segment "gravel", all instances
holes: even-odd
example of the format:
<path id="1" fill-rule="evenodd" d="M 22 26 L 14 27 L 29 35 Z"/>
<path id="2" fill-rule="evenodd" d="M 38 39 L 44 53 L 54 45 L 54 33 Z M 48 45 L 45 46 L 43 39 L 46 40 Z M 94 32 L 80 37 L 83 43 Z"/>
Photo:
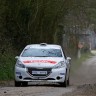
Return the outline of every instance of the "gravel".
<path id="1" fill-rule="evenodd" d="M 72 92 L 67 93 L 62 95 L 63 96 L 96 96 L 96 84 L 84 84 L 86 85 L 77 86 L 77 89 Z"/>

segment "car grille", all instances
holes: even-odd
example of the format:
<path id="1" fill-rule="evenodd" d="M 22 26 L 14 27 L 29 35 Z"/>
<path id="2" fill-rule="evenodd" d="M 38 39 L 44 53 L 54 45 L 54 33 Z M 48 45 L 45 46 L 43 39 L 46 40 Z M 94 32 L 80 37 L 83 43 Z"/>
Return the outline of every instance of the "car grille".
<path id="1" fill-rule="evenodd" d="M 50 75 L 52 69 L 50 68 L 28 68 L 28 72 L 31 76 L 40 77 L 48 77 L 46 76 Z M 38 72 L 38 71 L 41 72 L 48 72 L 45 74 L 37 74 L 33 73 L 35 74 L 32 73 L 33 71 Z"/>

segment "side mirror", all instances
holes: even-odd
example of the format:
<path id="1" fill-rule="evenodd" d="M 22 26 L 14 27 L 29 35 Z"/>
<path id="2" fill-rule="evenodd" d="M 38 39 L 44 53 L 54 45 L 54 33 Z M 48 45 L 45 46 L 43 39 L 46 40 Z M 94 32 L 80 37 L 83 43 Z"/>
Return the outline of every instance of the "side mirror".
<path id="1" fill-rule="evenodd" d="M 67 60 L 71 60 L 71 57 L 67 57 Z"/>
<path id="2" fill-rule="evenodd" d="M 16 56 L 15 59 L 18 59 L 19 57 L 20 56 Z"/>

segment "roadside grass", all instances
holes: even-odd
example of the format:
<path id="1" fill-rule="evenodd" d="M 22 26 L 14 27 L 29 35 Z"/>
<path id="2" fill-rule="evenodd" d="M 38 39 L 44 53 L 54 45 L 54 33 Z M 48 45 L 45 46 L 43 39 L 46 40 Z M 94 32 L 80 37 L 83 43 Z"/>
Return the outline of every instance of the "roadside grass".
<path id="1" fill-rule="evenodd" d="M 6 54 L 0 55 L 0 81 L 5 80 L 12 80 L 14 77 L 14 70 L 15 58 L 13 57 L 15 57 L 13 53 L 8 53 Z"/>
<path id="2" fill-rule="evenodd" d="M 71 71 L 72 75 L 77 69 L 78 71 L 78 69 L 84 61 L 85 61 L 92 56 L 95 56 L 90 52 L 86 53 L 83 53 L 80 58 L 74 58 L 73 56 L 72 60 Z"/>

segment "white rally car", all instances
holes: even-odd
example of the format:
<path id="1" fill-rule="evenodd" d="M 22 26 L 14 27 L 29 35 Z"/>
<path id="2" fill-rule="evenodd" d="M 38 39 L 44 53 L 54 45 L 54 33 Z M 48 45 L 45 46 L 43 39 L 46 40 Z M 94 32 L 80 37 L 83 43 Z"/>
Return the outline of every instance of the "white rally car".
<path id="1" fill-rule="evenodd" d="M 70 62 L 69 62 L 71 58 L 70 57 L 66 57 L 63 51 L 62 50 L 61 46 L 57 45 L 48 44 L 44 43 L 40 43 L 42 44 L 37 44 L 27 45 L 24 49 L 20 55 L 21 56 L 16 56 L 17 60 L 15 67 L 15 86 L 27 86 L 28 84 L 28 82 L 44 81 L 51 82 L 56 82 L 60 84 L 65 87 L 68 85 L 69 85 L 69 78 L 70 66 Z"/>

